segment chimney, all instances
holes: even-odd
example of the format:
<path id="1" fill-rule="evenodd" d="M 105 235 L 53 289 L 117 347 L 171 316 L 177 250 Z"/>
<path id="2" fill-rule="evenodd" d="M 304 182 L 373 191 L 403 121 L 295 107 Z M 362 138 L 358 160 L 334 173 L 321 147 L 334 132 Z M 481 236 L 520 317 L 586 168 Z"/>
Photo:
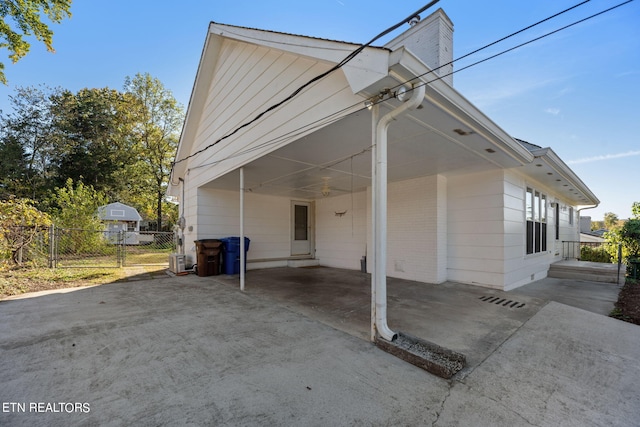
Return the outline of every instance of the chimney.
<path id="1" fill-rule="evenodd" d="M 420 59 L 430 68 L 434 70 L 434 74 L 426 75 L 429 80 L 439 77 L 449 85 L 453 87 L 453 67 L 450 63 L 453 59 L 453 24 L 442 9 L 439 9 L 423 20 L 418 17 L 409 21 L 410 28 L 385 45 L 388 49 L 395 50 L 403 46 Z"/>

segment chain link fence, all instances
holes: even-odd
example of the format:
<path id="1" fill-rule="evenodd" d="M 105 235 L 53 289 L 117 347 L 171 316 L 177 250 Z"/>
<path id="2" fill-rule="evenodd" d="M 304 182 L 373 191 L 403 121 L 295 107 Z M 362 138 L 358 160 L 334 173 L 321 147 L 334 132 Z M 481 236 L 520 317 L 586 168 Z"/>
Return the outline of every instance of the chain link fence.
<path id="1" fill-rule="evenodd" d="M 69 267 L 115 267 L 143 265 L 149 266 L 168 267 L 169 254 L 176 251 L 176 241 L 175 234 L 171 232 L 113 232 L 101 230 L 65 229 L 52 226 L 48 228 L 16 227 L 10 230 L 2 230 L 6 237 L 0 243 L 0 255 L 5 259 L 11 259 L 20 264 L 29 264 L 36 267 L 64 268 Z"/>

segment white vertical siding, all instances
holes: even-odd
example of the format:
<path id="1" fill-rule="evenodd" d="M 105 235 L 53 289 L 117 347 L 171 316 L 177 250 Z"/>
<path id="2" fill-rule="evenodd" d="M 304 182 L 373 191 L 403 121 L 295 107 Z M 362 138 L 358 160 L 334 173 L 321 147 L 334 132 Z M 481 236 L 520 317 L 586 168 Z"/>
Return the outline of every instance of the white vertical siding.
<path id="1" fill-rule="evenodd" d="M 331 267 L 359 270 L 361 257 L 367 255 L 367 192 L 358 193 L 350 194 L 316 200 L 316 257 L 321 265 Z M 336 212 L 345 212 L 342 216 L 336 215 Z"/>

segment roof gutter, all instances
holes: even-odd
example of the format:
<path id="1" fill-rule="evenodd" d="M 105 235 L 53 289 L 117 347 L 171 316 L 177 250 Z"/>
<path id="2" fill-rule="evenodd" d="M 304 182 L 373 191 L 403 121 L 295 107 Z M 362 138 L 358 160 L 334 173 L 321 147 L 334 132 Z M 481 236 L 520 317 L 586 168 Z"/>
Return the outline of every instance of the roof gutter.
<path id="1" fill-rule="evenodd" d="M 541 149 L 532 151 L 532 153 L 536 159 L 539 159 L 544 162 L 566 180 L 569 182 L 588 199 L 589 204 L 586 206 L 593 205 L 593 208 L 597 207 L 600 203 L 600 201 L 581 179 L 571 170 L 569 166 L 564 163 L 551 148 L 543 148 Z M 588 207 L 584 207 L 583 209 L 588 209 Z"/>

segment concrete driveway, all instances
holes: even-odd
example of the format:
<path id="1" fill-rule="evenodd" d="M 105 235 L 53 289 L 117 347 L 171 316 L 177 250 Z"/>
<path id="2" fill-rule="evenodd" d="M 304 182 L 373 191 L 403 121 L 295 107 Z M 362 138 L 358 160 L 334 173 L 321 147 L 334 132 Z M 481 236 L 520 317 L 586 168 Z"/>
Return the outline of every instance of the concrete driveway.
<path id="1" fill-rule="evenodd" d="M 632 426 L 640 419 L 640 327 L 569 306 L 519 294 L 520 309 L 485 302 L 475 288 L 449 283 L 433 295 L 414 282 L 400 282 L 390 287 L 390 325 L 466 354 L 471 364 L 451 381 L 440 379 L 379 350 L 364 339 L 368 336 L 368 309 L 366 279 L 342 269 L 275 269 L 270 273 L 281 276 L 281 293 L 291 295 L 287 301 L 259 286 L 258 272 L 248 272 L 246 293 L 237 290 L 234 278 L 188 276 L 121 283 L 0 302 L 0 403 L 0 425 L 357 425 L 516 426 L 521 425 Z M 347 295 L 360 302 L 360 308 L 336 318 Z M 296 289 L 293 276 L 318 286 Z M 399 298 L 404 293 L 411 294 L 415 304 Z M 341 287 L 340 276 L 356 286 Z M 480 293 L 503 295 L 499 291 L 479 289 Z"/>

